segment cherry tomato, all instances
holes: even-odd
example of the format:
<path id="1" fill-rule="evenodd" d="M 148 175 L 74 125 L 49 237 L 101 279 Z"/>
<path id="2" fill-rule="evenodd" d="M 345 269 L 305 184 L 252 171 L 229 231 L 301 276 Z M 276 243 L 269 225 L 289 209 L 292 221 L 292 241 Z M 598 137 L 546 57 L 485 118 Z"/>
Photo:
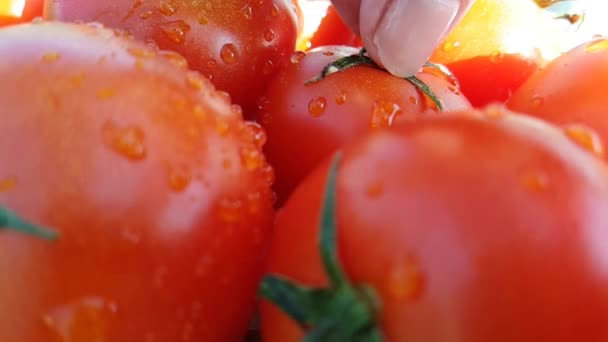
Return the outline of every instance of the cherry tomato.
<path id="1" fill-rule="evenodd" d="M 593 131 L 581 129 L 585 126 L 594 129 L 602 141 L 608 141 L 608 119 L 606 112 L 608 101 L 605 91 L 608 80 L 608 39 L 597 39 L 580 46 L 561 56 L 533 75 L 515 92 L 507 104 L 509 108 L 538 117 L 556 124 L 569 127 L 571 134 L 578 136 L 584 143 L 593 145 L 596 152 L 600 153 L 604 150 L 597 140 L 593 138 Z"/>
<path id="2" fill-rule="evenodd" d="M 307 81 L 318 75 L 326 65 L 340 58 L 359 53 L 354 47 L 319 47 L 306 53 L 300 52 L 293 55 L 291 64 L 278 75 L 261 101 L 258 113 L 258 119 L 267 131 L 268 141 L 265 147 L 266 154 L 277 175 L 276 188 L 279 205 L 302 179 L 325 157 L 344 144 L 375 128 L 384 128 L 400 122 L 409 122 L 422 115 L 433 115 L 439 112 L 434 103 L 409 82 L 381 70 L 366 66 L 356 66 L 330 75 L 317 83 L 305 85 Z M 445 110 L 454 110 L 471 107 L 468 102 L 448 80 L 432 72 L 423 72 L 417 76 L 432 88 L 443 104 Z"/>
<path id="3" fill-rule="evenodd" d="M 294 1 L 278 0 L 259 1 L 239 0 L 216 0 L 198 1 L 176 0 L 115 0 L 93 1 L 71 0 L 47 1 L 46 17 L 67 21 L 82 20 L 100 22 L 110 27 L 126 29 L 140 39 L 154 41 L 160 48 L 176 51 L 186 57 L 191 68 L 199 71 L 211 79 L 219 89 L 227 91 L 232 97 L 234 102 L 242 106 L 247 115 L 269 81 L 278 70 L 289 61 L 289 57 L 294 50 L 297 34 L 297 21 Z"/>
<path id="4" fill-rule="evenodd" d="M 559 46 L 558 23 L 549 15 L 541 10 L 532 0 L 476 0 L 470 9 L 449 35 L 439 45 L 430 59 L 436 63 L 446 64 L 479 56 L 484 56 L 496 53 L 519 53 L 530 56 L 541 55 L 548 50 L 552 51 Z"/>
<path id="5" fill-rule="evenodd" d="M 511 96 L 540 66 L 540 62 L 522 55 L 516 54 L 504 54 L 500 53 L 487 56 L 480 56 L 469 59 L 458 61 L 447 65 L 448 69 L 453 73 L 460 83 L 460 90 L 475 107 L 483 107 L 491 103 L 499 102 L 502 103 L 506 102 Z"/>
<path id="6" fill-rule="evenodd" d="M 262 271 L 262 260 L 267 232 L 272 220 L 271 174 L 259 147 L 261 140 L 259 126 L 243 122 L 239 108 L 227 102 L 227 95 L 214 89 L 206 78 L 185 70 L 177 54 L 153 49 L 95 25 L 36 23 L 0 29 L 1 80 L 0 85 L 0 203 L 33 223 L 53 228 L 60 236 L 53 243 L 6 229 L 0 230 L 0 340 L 4 342 L 43 341 L 238 341 L 246 333 L 254 306 L 255 291 Z"/>
<path id="7" fill-rule="evenodd" d="M 338 170 L 336 197 L 337 251 L 340 264 L 348 279 L 364 295 L 377 300 L 363 303 L 366 309 L 377 309 L 374 322 L 389 342 L 453 341 L 481 342 L 494 341 L 608 341 L 608 292 L 606 285 L 608 278 L 608 178 L 605 164 L 576 146 L 557 128 L 523 115 L 511 115 L 501 108 L 489 107 L 483 117 L 471 112 L 421 119 L 413 125 L 375 132 L 346 147 Z M 318 246 L 321 202 L 326 186 L 329 163 L 324 163 L 299 187 L 277 216 L 268 268 L 268 274 L 279 275 L 299 284 L 325 290 L 328 284 Z M 262 331 L 265 342 L 301 341 L 303 330 L 273 305 L 264 302 L 262 308 Z M 321 316 L 339 321 L 339 315 Z"/>
<path id="8" fill-rule="evenodd" d="M 313 48 L 321 46 L 338 45 L 343 45 L 357 47 L 362 47 L 363 44 L 359 37 L 346 25 L 334 7 L 330 5 L 327 10 L 326 14 L 322 20 L 319 26 L 313 35 L 310 40 L 310 48 Z"/>
<path id="9" fill-rule="evenodd" d="M 3 0 L 0 4 L 0 27 L 4 26 L 13 25 L 24 22 L 30 21 L 37 17 L 41 17 L 43 13 L 44 0 Z"/>

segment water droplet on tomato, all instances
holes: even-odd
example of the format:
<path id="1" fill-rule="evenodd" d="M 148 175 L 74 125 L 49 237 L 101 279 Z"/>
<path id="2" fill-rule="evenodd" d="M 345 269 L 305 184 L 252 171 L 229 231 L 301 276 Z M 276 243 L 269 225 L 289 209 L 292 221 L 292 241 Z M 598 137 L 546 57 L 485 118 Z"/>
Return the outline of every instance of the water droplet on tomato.
<path id="1" fill-rule="evenodd" d="M 490 54 L 490 59 L 491 63 L 496 64 L 500 63 L 503 58 L 504 60 L 504 55 L 503 53 L 499 51 L 496 51 Z"/>
<path id="2" fill-rule="evenodd" d="M 604 146 L 602 141 L 600 137 L 596 131 L 589 127 L 581 124 L 571 124 L 573 125 L 568 125 L 563 128 L 566 135 L 575 143 L 596 156 L 602 158 L 604 155 Z"/>
<path id="3" fill-rule="evenodd" d="M 201 25 L 205 25 L 209 23 L 209 21 L 208 17 L 205 12 L 201 11 L 197 14 L 196 19 L 197 17 L 197 22 Z"/>
<path id="4" fill-rule="evenodd" d="M 176 4 L 172 1 L 162 1 L 158 7 L 158 11 L 165 16 L 171 16 L 175 14 L 176 10 Z"/>
<path id="5" fill-rule="evenodd" d="M 386 289 L 389 296 L 395 300 L 404 301 L 411 301 L 420 297 L 424 290 L 424 278 L 422 273 L 414 259 L 409 257 L 404 260 L 400 261 L 389 269 L 386 280 Z"/>
<path id="6" fill-rule="evenodd" d="M 460 47 L 460 42 L 456 42 L 458 41 L 454 42 L 446 42 L 442 47 L 442 49 L 446 52 L 450 52 Z"/>
<path id="7" fill-rule="evenodd" d="M 316 97 L 309 101 L 308 108 L 309 113 L 314 117 L 318 117 L 324 114 L 326 110 L 327 106 L 327 102 L 326 98 L 321 96 L 322 97 Z"/>
<path id="8" fill-rule="evenodd" d="M 532 101 L 532 105 L 534 108 L 538 108 L 542 106 L 544 103 L 544 98 L 540 96 L 534 96 L 531 101 Z"/>
<path id="9" fill-rule="evenodd" d="M 267 59 L 262 67 L 262 73 L 265 75 L 269 75 L 273 73 L 275 69 L 274 64 L 272 61 L 273 60 Z"/>
<path id="10" fill-rule="evenodd" d="M 377 198 L 381 196 L 384 192 L 384 186 L 381 182 L 377 182 L 372 184 L 367 188 L 367 196 L 371 198 Z"/>
<path id="11" fill-rule="evenodd" d="M 296 51 L 291 55 L 290 59 L 291 63 L 296 64 L 300 62 L 300 60 L 306 56 L 306 53 L 302 51 Z"/>
<path id="12" fill-rule="evenodd" d="M 336 104 L 341 105 L 343 105 L 346 101 L 347 97 L 347 93 L 345 91 L 341 90 L 338 94 L 335 99 Z"/>
<path id="13" fill-rule="evenodd" d="M 64 306 L 61 306 L 52 310 L 42 317 L 43 324 L 54 336 L 53 340 L 58 339 L 62 341 L 106 341 L 109 337 L 110 326 L 117 317 L 117 305 L 110 301 L 96 297 L 89 297 Z"/>
<path id="14" fill-rule="evenodd" d="M 393 125 L 395 118 L 399 115 L 403 113 L 399 105 L 395 103 L 381 100 L 379 100 L 374 102 L 372 110 L 372 116 L 370 124 L 372 128 L 378 128 L 389 127 Z"/>
<path id="15" fill-rule="evenodd" d="M 245 128 L 247 132 L 253 141 L 255 145 L 259 148 L 263 147 L 267 140 L 267 136 L 265 131 L 263 127 L 259 124 L 255 122 L 251 121 L 247 121 L 245 124 Z"/>
<path id="16" fill-rule="evenodd" d="M 222 47 L 220 52 L 220 56 L 223 62 L 230 65 L 231 64 L 237 63 L 239 59 L 239 55 L 237 47 L 233 44 L 230 43 L 223 46 Z"/>
<path id="17" fill-rule="evenodd" d="M 150 18 L 153 14 L 154 12 L 152 10 L 149 10 L 145 11 L 140 14 L 140 18 L 144 20 L 146 20 Z"/>
<path id="18" fill-rule="evenodd" d="M 8 178 L 0 179 L 0 193 L 7 192 L 15 188 L 17 182 L 15 177 L 10 177 Z"/>
<path id="19" fill-rule="evenodd" d="M 279 9 L 276 4 L 273 4 L 271 8 L 271 16 L 276 17 L 279 15 Z"/>
<path id="20" fill-rule="evenodd" d="M 258 169 L 264 165 L 265 161 L 263 154 L 260 149 L 255 146 L 248 146 L 241 148 L 240 154 L 243 164 L 248 171 L 253 171 Z"/>
<path id="21" fill-rule="evenodd" d="M 608 39 L 602 39 L 588 43 L 585 47 L 585 52 L 588 53 L 592 53 L 602 51 L 608 49 Z"/>
<path id="22" fill-rule="evenodd" d="M 549 181 L 547 176 L 545 173 L 538 171 L 530 171 L 523 174 L 521 178 L 521 182 L 525 189 L 529 191 L 529 192 L 538 193 L 545 191 L 547 189 Z"/>
<path id="23" fill-rule="evenodd" d="M 145 137 L 142 129 L 138 127 L 134 126 L 120 127 L 109 121 L 103 125 L 102 131 L 104 142 L 114 151 L 130 160 L 137 161 L 145 159 L 146 155 Z"/>
<path id="24" fill-rule="evenodd" d="M 183 44 L 186 40 L 186 34 L 190 31 L 191 27 L 185 21 L 181 20 L 169 22 L 161 25 L 161 29 L 169 39 L 175 43 L 179 44 Z"/>
<path id="25" fill-rule="evenodd" d="M 169 187 L 173 190 L 177 192 L 181 192 L 188 188 L 192 180 L 192 174 L 190 168 L 186 166 L 182 166 L 180 167 L 171 167 L 169 172 L 168 181 Z"/>
<path id="26" fill-rule="evenodd" d="M 104 88 L 102 89 L 101 89 L 96 93 L 96 97 L 101 100 L 106 100 L 111 98 L 114 97 L 117 93 L 118 92 L 116 88 Z"/>
<path id="27" fill-rule="evenodd" d="M 271 30 L 270 29 L 266 29 L 264 32 L 264 38 L 267 42 L 271 42 L 273 41 L 275 37 L 275 33 Z"/>
<path id="28" fill-rule="evenodd" d="M 241 9 L 241 13 L 247 20 L 251 20 L 253 16 L 253 10 L 251 6 L 247 5 Z"/>
<path id="29" fill-rule="evenodd" d="M 43 53 L 41 60 L 48 63 L 52 63 L 55 62 L 59 60 L 61 56 L 58 52 L 48 52 L 44 54 Z"/>

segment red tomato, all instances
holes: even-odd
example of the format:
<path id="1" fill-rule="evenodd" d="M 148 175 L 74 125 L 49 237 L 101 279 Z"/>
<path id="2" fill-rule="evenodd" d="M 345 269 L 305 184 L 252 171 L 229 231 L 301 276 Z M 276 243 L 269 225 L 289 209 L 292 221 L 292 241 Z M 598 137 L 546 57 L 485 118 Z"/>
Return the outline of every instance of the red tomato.
<path id="1" fill-rule="evenodd" d="M 126 29 L 140 39 L 154 41 L 160 48 L 176 51 L 185 56 L 192 68 L 199 71 L 211 79 L 219 89 L 227 91 L 236 103 L 243 107 L 246 114 L 253 108 L 257 99 L 263 92 L 267 84 L 276 72 L 289 61 L 289 57 L 295 48 L 297 32 L 295 4 L 291 1 L 281 0 L 256 1 L 244 0 L 216 0 L 198 1 L 176 0 L 113 0 L 93 1 L 71 0 L 47 1 L 46 16 L 50 18 L 69 21 L 78 20 L 97 21 L 114 28 Z"/>
<path id="2" fill-rule="evenodd" d="M 582 45 L 559 57 L 528 79 L 511 98 L 507 104 L 509 108 L 535 116 L 559 125 L 569 126 L 573 129 L 570 133 L 577 135 L 584 133 L 581 138 L 591 144 L 594 139 L 588 134 L 580 131 L 581 124 L 594 129 L 604 141 L 608 141 L 608 117 L 606 113 L 608 102 L 605 92 L 608 81 L 608 39 L 598 39 Z M 597 146 L 598 152 L 602 152 L 601 146 Z"/>
<path id="3" fill-rule="evenodd" d="M 264 149 L 277 174 L 276 190 L 279 204 L 290 194 L 293 189 L 320 161 L 344 144 L 373 129 L 386 127 L 396 123 L 413 121 L 420 115 L 436 114 L 438 110 L 434 103 L 407 81 L 380 70 L 366 66 L 358 66 L 335 73 L 317 83 L 308 85 L 303 83 L 319 74 L 326 65 L 342 57 L 358 53 L 357 49 L 346 47 L 320 47 L 305 54 L 301 52 L 294 55 L 291 63 L 273 82 L 261 103 L 258 118 L 267 131 L 268 141 Z M 454 110 L 471 107 L 468 102 L 449 81 L 434 73 L 422 72 L 418 76 L 432 88 L 443 103 L 445 110 Z"/>
<path id="4" fill-rule="evenodd" d="M 0 31 L 1 78 L 0 87 L 0 204 L 35 223 L 54 228 L 61 235 L 54 243 L 8 230 L 0 230 L 0 342 L 85 341 L 238 341 L 246 333 L 254 305 L 255 292 L 262 269 L 261 259 L 272 214 L 269 169 L 260 152 L 259 126 L 243 123 L 239 109 L 228 102 L 226 94 L 216 91 L 207 79 L 178 67 L 176 53 L 154 50 L 132 40 L 117 37 L 113 31 L 91 26 L 51 23 L 13 26 Z"/>
<path id="5" fill-rule="evenodd" d="M 358 47 L 362 47 L 363 44 L 359 37 L 346 25 L 334 7 L 330 5 L 327 10 L 325 17 L 321 21 L 319 26 L 313 35 L 310 40 L 310 48 L 313 48 L 321 46 L 338 45 L 342 45 Z"/>
<path id="6" fill-rule="evenodd" d="M 37 17 L 42 17 L 44 0 L 2 0 L 2 4 L 0 4 L 0 27 L 16 24 L 29 21 Z"/>
<path id="7" fill-rule="evenodd" d="M 370 289 L 378 296 L 376 322 L 388 342 L 446 341 L 488 342 L 585 341 L 607 341 L 608 283 L 608 182 L 606 166 L 598 159 L 578 148 L 559 130 L 529 117 L 507 114 L 502 108 L 488 108 L 485 118 L 468 113 L 419 120 L 416 124 L 374 133 L 345 148 L 339 169 L 337 185 L 337 252 L 343 270 L 354 285 Z M 320 210 L 328 169 L 326 162 L 302 184 L 277 216 L 268 271 L 308 286 L 326 288 L 328 281 L 322 266 L 318 243 Z M 265 342 L 301 341 L 302 330 L 276 308 L 265 301 L 262 307 L 262 331 Z"/>
<path id="8" fill-rule="evenodd" d="M 506 102 L 517 89 L 540 67 L 540 63 L 534 60 L 518 54 L 495 54 L 487 56 L 480 56 L 452 63 L 447 65 L 448 69 L 455 75 L 460 84 L 460 90 L 467 98 L 473 106 L 480 108 L 492 103 L 498 102 L 502 103 Z"/>

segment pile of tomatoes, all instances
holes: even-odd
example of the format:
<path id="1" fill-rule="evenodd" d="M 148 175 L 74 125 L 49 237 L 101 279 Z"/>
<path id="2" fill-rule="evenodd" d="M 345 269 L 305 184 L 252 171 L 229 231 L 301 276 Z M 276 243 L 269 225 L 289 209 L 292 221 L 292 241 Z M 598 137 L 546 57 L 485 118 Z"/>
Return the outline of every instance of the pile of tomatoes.
<path id="1" fill-rule="evenodd" d="M 553 59 L 541 52 L 558 40 L 556 20 L 531 0 L 479 0 L 414 78 L 400 79 L 379 68 L 366 55 L 358 36 L 349 30 L 331 6 L 312 38 L 303 37 L 304 14 L 294 0 L 51 0 L 27 1 L 22 18 L 0 18 L 0 342 L 162 342 L 191 341 L 224 342 L 262 339 L 269 342 L 424 341 L 469 342 L 608 341 L 608 169 L 603 142 L 608 140 L 608 40 L 597 36 Z M 307 41 L 306 51 L 295 51 L 300 42 Z M 326 68 L 350 60 L 347 68 Z"/>

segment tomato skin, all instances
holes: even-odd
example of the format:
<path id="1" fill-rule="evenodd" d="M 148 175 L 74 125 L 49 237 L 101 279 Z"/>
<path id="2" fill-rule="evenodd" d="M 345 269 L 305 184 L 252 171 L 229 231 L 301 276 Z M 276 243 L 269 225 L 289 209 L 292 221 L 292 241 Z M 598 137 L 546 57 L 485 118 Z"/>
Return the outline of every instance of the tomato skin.
<path id="1" fill-rule="evenodd" d="M 151 49 L 144 44 L 118 36 L 112 31 L 93 26 L 49 23 L 13 26 L 0 31 L 1 74 L 0 151 L 0 203 L 29 220 L 54 229 L 61 235 L 55 243 L 7 230 L 0 230 L 0 340 L 4 342 L 91 341 L 177 341 L 186 338 L 201 341 L 241 341 L 249 325 L 272 216 L 269 169 L 254 137 L 260 130 L 243 122 L 238 108 L 233 105 L 203 77 L 178 67 L 175 54 Z"/>
<path id="2" fill-rule="evenodd" d="M 575 48 L 554 60 L 529 78 L 512 97 L 506 104 L 510 108 L 543 119 L 558 125 L 583 124 L 593 128 L 603 141 L 608 141 L 608 118 L 605 113 L 608 106 L 608 100 L 605 95 L 606 84 L 608 84 L 608 66 L 606 62 L 608 55 L 608 40 L 597 39 Z"/>
<path id="3" fill-rule="evenodd" d="M 83 20 L 100 22 L 109 27 L 125 29 L 133 33 L 137 39 L 154 41 L 160 48 L 178 52 L 188 60 L 190 67 L 209 77 L 218 88 L 227 92 L 231 95 L 234 102 L 242 106 L 247 115 L 250 111 L 272 77 L 283 66 L 288 63 L 289 57 L 294 50 L 298 31 L 295 4 L 290 0 L 274 0 L 253 2 L 246 0 L 222 0 L 200 1 L 174 0 L 156 0 L 150 1 L 128 0 L 85 1 L 77 0 L 56 0 L 47 2 L 45 17 L 65 21 Z"/>
<path id="4" fill-rule="evenodd" d="M 460 91 L 464 94 L 474 107 L 478 108 L 482 108 L 492 103 L 505 103 L 517 89 L 536 71 L 540 68 L 540 63 L 537 61 L 518 54 L 495 54 L 487 56 L 480 56 L 456 62 L 446 65 L 459 81 L 460 85 Z"/>
<path id="5" fill-rule="evenodd" d="M 498 116 L 506 112 L 493 108 L 484 119 L 467 113 L 421 119 L 416 124 L 375 132 L 345 147 L 338 175 L 337 196 L 337 250 L 345 272 L 354 284 L 371 286 L 379 296 L 381 306 L 379 320 L 387 341 L 467 341 L 606 341 L 608 336 L 605 319 L 608 315 L 608 257 L 603 246 L 608 236 L 608 186 L 605 165 L 570 142 L 560 130 L 527 116 Z M 327 160 L 305 180 L 277 215 L 267 271 L 309 286 L 327 286 L 317 243 L 321 199 L 325 189 L 329 164 Z M 264 342 L 297 342 L 302 336 L 300 328 L 268 302 L 264 302 L 261 311 Z"/>
<path id="6" fill-rule="evenodd" d="M 310 40 L 310 49 L 322 46 L 339 45 L 358 47 L 362 47 L 363 44 L 360 38 L 354 33 L 352 31 L 341 18 L 334 6 L 330 5 L 327 10 L 326 14 L 321 21 L 319 26 L 313 35 Z"/>
<path id="7" fill-rule="evenodd" d="M 260 105 L 258 119 L 267 131 L 268 141 L 264 148 L 268 159 L 275 169 L 277 180 L 275 184 L 279 206 L 295 187 L 318 163 L 337 148 L 373 129 L 386 127 L 392 124 L 411 121 L 422 115 L 431 115 L 437 113 L 435 105 L 407 81 L 391 75 L 386 72 L 366 66 L 355 67 L 333 74 L 317 83 L 309 85 L 303 84 L 319 74 L 326 65 L 342 57 L 358 53 L 358 49 L 342 46 L 322 47 L 294 55 L 292 63 L 278 75 L 269 88 Z M 446 110 L 455 110 L 470 107 L 469 103 L 450 82 L 434 74 L 420 72 L 419 77 L 431 87 L 442 101 Z"/>

